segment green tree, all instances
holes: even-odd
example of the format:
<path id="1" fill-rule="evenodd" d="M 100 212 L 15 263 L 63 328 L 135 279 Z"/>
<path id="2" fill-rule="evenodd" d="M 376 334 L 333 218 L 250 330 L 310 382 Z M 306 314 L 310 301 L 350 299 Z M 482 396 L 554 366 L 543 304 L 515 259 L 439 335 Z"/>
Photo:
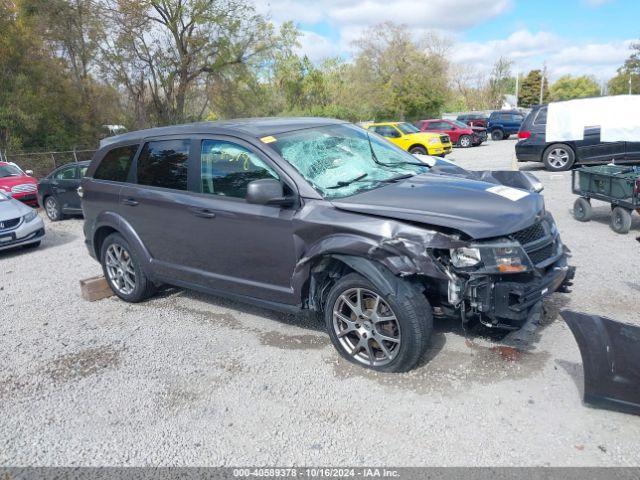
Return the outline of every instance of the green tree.
<path id="1" fill-rule="evenodd" d="M 525 108 L 529 108 L 540 103 L 540 98 L 541 82 L 543 82 L 543 92 L 542 103 L 547 103 L 549 100 L 549 90 L 546 74 L 543 79 L 542 70 L 532 70 L 523 78 L 519 93 L 518 105 Z"/>
<path id="2" fill-rule="evenodd" d="M 199 118 L 204 112 L 203 106 L 206 102 L 205 85 L 217 80 L 235 67 L 246 66 L 252 62 L 268 61 L 270 54 L 280 46 L 292 25 L 286 23 L 280 32 L 276 32 L 272 23 L 256 12 L 252 4 L 245 0 L 107 0 L 108 10 L 111 14 L 111 30 L 104 52 L 103 66 L 111 79 L 125 88 L 141 119 L 138 123 L 177 123 Z"/>
<path id="3" fill-rule="evenodd" d="M 640 42 L 636 42 L 631 45 L 632 52 L 629 57 L 617 71 L 617 75 L 608 82 L 608 90 L 611 95 L 627 94 L 630 92 L 634 94 L 640 94 Z"/>
<path id="4" fill-rule="evenodd" d="M 511 72 L 512 61 L 502 57 L 500 57 L 494 64 L 487 86 L 488 91 L 487 93 L 489 105 L 488 106 L 489 109 L 500 109 L 502 106 L 506 95 L 515 91 L 515 79 L 512 77 Z"/>
<path id="5" fill-rule="evenodd" d="M 355 44 L 357 49 L 352 68 L 353 78 L 352 101 L 367 105 L 371 117 L 382 119 L 412 120 L 439 114 L 447 97 L 447 62 L 442 56 L 427 52 L 414 43 L 406 27 L 387 22 L 367 30 Z"/>
<path id="6" fill-rule="evenodd" d="M 596 79 L 590 76 L 576 76 L 566 75 L 557 79 L 550 87 L 550 100 L 554 101 L 558 101 L 597 96 L 600 94 L 600 87 Z"/>

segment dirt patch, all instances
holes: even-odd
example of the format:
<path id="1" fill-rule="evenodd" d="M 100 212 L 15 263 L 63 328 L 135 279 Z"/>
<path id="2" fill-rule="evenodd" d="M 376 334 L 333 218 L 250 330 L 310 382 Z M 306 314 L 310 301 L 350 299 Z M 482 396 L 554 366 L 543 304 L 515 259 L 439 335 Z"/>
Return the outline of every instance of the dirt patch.
<path id="1" fill-rule="evenodd" d="M 404 374 L 388 374 L 375 372 L 350 363 L 340 357 L 336 362 L 335 356 L 328 361 L 333 367 L 335 376 L 342 379 L 361 378 L 373 381 L 379 384 L 420 394 L 427 394 L 468 389 L 470 383 L 488 385 L 507 380 L 515 380 L 530 377 L 541 371 L 550 357 L 548 352 L 527 352 L 501 346 L 483 347 L 467 339 L 466 344 L 468 351 L 456 351 L 442 350 L 433 356 L 430 361 L 421 367 Z"/>
<path id="2" fill-rule="evenodd" d="M 89 348 L 76 353 L 65 354 L 54 359 L 42 368 L 42 372 L 49 376 L 54 382 L 62 382 L 71 381 L 87 377 L 93 375 L 110 368 L 118 368 L 121 358 L 121 350 L 117 350 L 110 346 L 100 346 L 102 347 Z"/>
<path id="3" fill-rule="evenodd" d="M 329 338 L 318 335 L 310 335 L 306 334 L 302 335 L 289 335 L 274 331 L 259 334 L 260 342 L 264 345 L 283 349 L 300 350 L 310 350 L 321 349 L 329 344 Z"/>

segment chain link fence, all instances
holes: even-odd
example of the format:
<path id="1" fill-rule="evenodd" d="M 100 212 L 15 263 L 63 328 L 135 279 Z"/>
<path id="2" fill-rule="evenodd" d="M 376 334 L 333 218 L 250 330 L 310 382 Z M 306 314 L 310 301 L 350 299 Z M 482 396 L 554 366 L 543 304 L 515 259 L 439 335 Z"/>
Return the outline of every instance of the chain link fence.
<path id="1" fill-rule="evenodd" d="M 84 149 L 80 150 L 40 152 L 31 152 L 13 153 L 5 151 L 0 151 L 0 161 L 16 163 L 22 170 L 33 170 L 35 178 L 42 178 L 58 167 L 65 164 L 73 162 L 77 162 L 91 159 L 92 155 L 97 150 Z"/>

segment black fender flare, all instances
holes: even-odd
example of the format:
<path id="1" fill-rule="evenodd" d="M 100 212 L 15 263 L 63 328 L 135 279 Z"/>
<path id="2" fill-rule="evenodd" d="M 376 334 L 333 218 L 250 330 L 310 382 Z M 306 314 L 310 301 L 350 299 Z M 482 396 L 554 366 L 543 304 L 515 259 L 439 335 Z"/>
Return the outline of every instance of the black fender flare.
<path id="1" fill-rule="evenodd" d="M 387 268 L 377 261 L 361 257 L 348 255 L 335 254 L 330 256 L 342 262 L 353 270 L 369 280 L 385 295 L 396 296 L 399 294 L 399 290 L 402 279 L 394 274 Z"/>
<path id="2" fill-rule="evenodd" d="M 153 258 L 141 239 L 131 224 L 118 214 L 112 211 L 106 211 L 99 214 L 95 222 L 95 226 L 93 230 L 92 244 L 96 257 L 100 262 L 100 252 L 95 240 L 97 235 L 101 228 L 106 227 L 114 230 L 121 235 L 127 242 L 140 262 L 140 266 L 148 276 L 152 272 L 151 265 Z"/>

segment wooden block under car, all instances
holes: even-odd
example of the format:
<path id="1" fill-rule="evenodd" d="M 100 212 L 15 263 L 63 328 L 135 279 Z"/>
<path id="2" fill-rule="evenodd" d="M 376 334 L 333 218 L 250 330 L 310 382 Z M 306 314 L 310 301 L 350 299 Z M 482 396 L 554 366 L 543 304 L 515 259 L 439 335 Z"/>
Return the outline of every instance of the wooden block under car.
<path id="1" fill-rule="evenodd" d="M 80 281 L 81 295 L 83 299 L 91 302 L 110 297 L 110 296 L 114 295 L 106 280 L 103 276 L 99 276 L 86 279 Z"/>

